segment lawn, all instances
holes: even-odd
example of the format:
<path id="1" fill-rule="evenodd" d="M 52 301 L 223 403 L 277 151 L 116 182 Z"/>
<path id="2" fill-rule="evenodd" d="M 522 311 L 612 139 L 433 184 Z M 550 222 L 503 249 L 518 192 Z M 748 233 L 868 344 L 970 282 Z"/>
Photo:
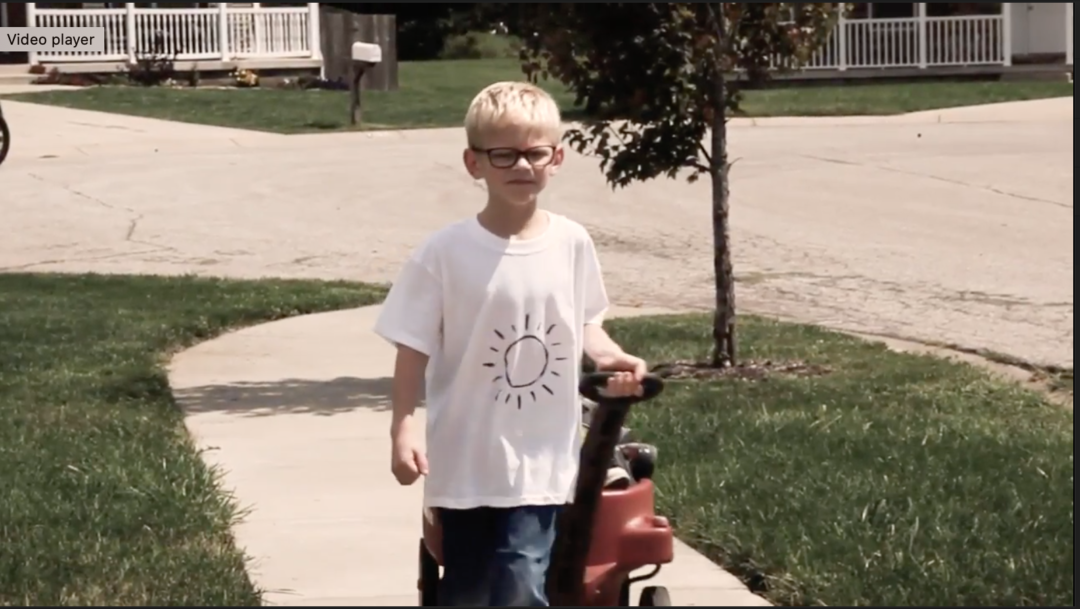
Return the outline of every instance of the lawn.
<path id="1" fill-rule="evenodd" d="M 883 347 L 816 328 L 741 317 L 741 357 L 775 362 L 804 360 L 833 370 L 824 376 L 773 378 L 763 382 L 671 383 L 660 399 L 637 407 L 629 424 L 638 435 L 659 446 L 658 507 L 671 518 L 680 537 L 735 573 L 776 604 L 852 606 L 1073 606 L 1073 410 L 1050 404 L 1035 393 L 993 379 L 971 366 L 921 356 L 892 353 Z M 702 358 L 708 352 L 708 316 L 615 320 L 609 327 L 614 338 L 652 362 Z"/>
<path id="2" fill-rule="evenodd" d="M 6 98 L 76 108 L 113 112 L 188 122 L 285 133 L 348 130 L 348 92 L 320 90 L 305 91 L 278 89 L 186 89 L 115 87 L 100 87 L 77 90 L 14 94 Z M 1071 83 L 1041 82 L 982 82 L 948 83 L 930 83 L 788 88 L 748 91 L 743 106 L 746 115 L 756 117 L 782 116 L 881 115 L 968 105 L 1073 95 Z M 495 81 L 523 79 L 522 73 L 514 59 L 484 59 L 400 63 L 398 92 L 365 92 L 364 129 L 402 129 L 460 126 L 469 101 L 481 88 Z M 543 83 L 568 114 L 573 111 L 573 97 L 557 82 Z"/>
<path id="3" fill-rule="evenodd" d="M 204 465 L 187 436 L 180 413 L 171 396 L 162 364 L 168 353 L 234 327 L 300 314 L 366 304 L 382 298 L 380 290 L 352 284 L 288 281 L 245 282 L 187 278 L 23 275 L 0 274 L 0 471 L 0 605 L 164 605 L 187 606 L 254 605 L 260 604 L 228 529 L 236 512 L 217 490 L 215 475 Z"/>
<path id="4" fill-rule="evenodd" d="M 660 447 L 658 505 L 684 539 L 741 577 L 776 603 L 792 605 L 1073 605 L 1073 411 L 1050 405 L 1038 395 L 998 381 L 969 366 L 890 352 L 881 347 L 812 327 L 741 317 L 741 355 L 747 359 L 804 360 L 831 370 L 823 376 L 709 383 L 672 381 L 664 395 L 632 413 L 634 433 Z M 0 274 L 0 502 L 0 605 L 256 605 L 259 600 L 227 528 L 237 515 L 190 443 L 161 366 L 169 353 L 233 327 L 304 313 L 377 302 L 383 290 L 354 284 L 289 281 L 233 281 L 187 278 Z M 609 329 L 618 341 L 653 362 L 702 357 L 708 349 L 709 320 L 706 315 L 611 321 Z"/>
<path id="5" fill-rule="evenodd" d="M 1056 391 L 1072 394 L 1073 392 L 1073 370 L 1070 368 L 1052 374 L 1050 384 L 1053 390 Z"/>

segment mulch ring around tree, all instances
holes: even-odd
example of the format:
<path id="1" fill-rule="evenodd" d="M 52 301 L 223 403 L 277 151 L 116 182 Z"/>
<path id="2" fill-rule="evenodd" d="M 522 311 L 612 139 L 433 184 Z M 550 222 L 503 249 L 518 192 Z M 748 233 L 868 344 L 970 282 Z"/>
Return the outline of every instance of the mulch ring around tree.
<path id="1" fill-rule="evenodd" d="M 776 376 L 791 377 L 810 377 L 823 376 L 833 372 L 829 367 L 797 360 L 792 361 L 774 362 L 770 360 L 758 361 L 752 360 L 742 361 L 733 366 L 716 367 L 709 363 L 686 360 L 677 360 L 673 362 L 660 364 L 653 367 L 652 373 L 669 380 L 719 380 L 730 379 L 748 381 L 764 381 Z"/>

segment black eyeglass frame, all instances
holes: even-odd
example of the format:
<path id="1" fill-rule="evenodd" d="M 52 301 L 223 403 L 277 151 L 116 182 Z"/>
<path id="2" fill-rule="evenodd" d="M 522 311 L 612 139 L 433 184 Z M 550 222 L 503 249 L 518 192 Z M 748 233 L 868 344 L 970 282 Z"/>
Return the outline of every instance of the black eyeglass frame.
<path id="1" fill-rule="evenodd" d="M 516 166 L 519 160 L 523 158 L 528 162 L 530 166 L 537 169 L 541 169 L 547 167 L 554 161 L 558 147 L 553 145 L 534 146 L 524 150 L 508 147 L 484 148 L 470 145 L 469 147 L 473 152 L 486 154 L 489 162 L 493 167 L 500 169 L 508 169 Z M 540 164 L 534 164 L 530 162 L 527 155 L 535 150 L 550 150 L 551 152 L 549 159 L 546 163 Z M 510 164 L 506 165 L 496 163 L 492 154 L 497 152 L 510 153 L 514 154 L 513 160 Z"/>

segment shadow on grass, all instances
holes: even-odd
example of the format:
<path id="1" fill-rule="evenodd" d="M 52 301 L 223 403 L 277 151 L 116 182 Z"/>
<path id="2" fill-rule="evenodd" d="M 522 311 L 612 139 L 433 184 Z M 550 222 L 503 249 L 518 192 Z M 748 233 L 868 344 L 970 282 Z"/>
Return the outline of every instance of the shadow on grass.
<path id="1" fill-rule="evenodd" d="M 306 121 L 302 126 L 306 129 L 310 129 L 316 131 L 333 131 L 343 129 L 349 127 L 343 121 L 321 120 Z"/>
<path id="2" fill-rule="evenodd" d="M 173 390 L 177 404 L 189 415 L 212 413 L 221 413 L 244 417 L 264 417 L 280 415 L 297 415 L 332 416 L 363 410 L 386 412 L 391 410 L 390 394 L 393 380 L 389 377 L 373 378 L 341 377 L 325 381 L 293 379 L 264 383 L 242 383 L 203 386 Z"/>

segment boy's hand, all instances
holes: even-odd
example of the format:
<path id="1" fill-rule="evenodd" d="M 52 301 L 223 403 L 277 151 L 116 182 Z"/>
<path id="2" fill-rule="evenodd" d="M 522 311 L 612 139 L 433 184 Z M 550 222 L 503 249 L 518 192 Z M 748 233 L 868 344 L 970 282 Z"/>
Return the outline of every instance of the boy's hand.
<path id="1" fill-rule="evenodd" d="M 624 353 L 620 353 L 596 359 L 594 362 L 598 371 L 616 372 L 605 387 L 604 394 L 610 397 L 642 396 L 643 392 L 642 381 L 648 371 L 646 363 L 643 359 Z"/>
<path id="2" fill-rule="evenodd" d="M 399 483 L 406 486 L 415 483 L 419 477 L 428 473 L 428 466 L 425 453 L 421 448 L 410 425 L 411 421 L 404 421 L 392 432 L 392 461 L 391 466 L 392 472 Z"/>

